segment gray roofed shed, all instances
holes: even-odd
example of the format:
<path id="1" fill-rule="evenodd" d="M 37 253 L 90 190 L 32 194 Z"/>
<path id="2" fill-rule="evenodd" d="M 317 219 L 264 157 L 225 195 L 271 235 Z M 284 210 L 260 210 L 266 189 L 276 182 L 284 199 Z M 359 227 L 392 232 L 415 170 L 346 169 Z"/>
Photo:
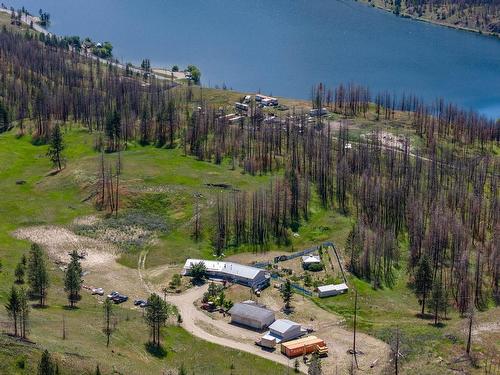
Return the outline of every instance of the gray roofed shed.
<path id="1" fill-rule="evenodd" d="M 237 303 L 228 311 L 231 316 L 231 323 L 241 324 L 255 329 L 261 330 L 267 327 L 274 322 L 275 318 L 274 312 L 265 308 L 259 306 L 255 304 L 243 303 Z"/>

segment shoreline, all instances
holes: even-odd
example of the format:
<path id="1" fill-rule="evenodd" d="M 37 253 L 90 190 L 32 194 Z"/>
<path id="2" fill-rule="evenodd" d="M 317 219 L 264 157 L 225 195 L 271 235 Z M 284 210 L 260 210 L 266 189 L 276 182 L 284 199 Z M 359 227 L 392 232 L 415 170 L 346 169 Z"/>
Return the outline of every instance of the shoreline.
<path id="1" fill-rule="evenodd" d="M 369 1 L 370 0 L 353 0 L 357 2 L 358 1 L 368 6 L 385 12 L 390 13 L 397 17 L 409 19 L 415 21 L 426 23 L 447 28 L 476 34 L 488 37 L 492 37 L 500 40 L 500 33 L 484 31 L 477 29 L 470 28 L 463 26 L 446 23 L 422 17 L 414 16 L 407 13 L 401 13 L 398 15 L 394 14 L 390 8 L 387 8 Z"/>

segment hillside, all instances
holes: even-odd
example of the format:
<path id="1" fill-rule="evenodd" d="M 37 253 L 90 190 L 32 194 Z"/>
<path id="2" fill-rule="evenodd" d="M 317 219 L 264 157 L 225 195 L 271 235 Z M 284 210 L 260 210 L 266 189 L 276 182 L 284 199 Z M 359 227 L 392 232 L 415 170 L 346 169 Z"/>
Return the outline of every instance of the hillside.
<path id="1" fill-rule="evenodd" d="M 497 36 L 500 36 L 500 4 L 496 1 L 459 1 L 451 0 L 430 2 L 430 1 L 388 0 L 365 0 L 368 4 L 394 13 L 401 16 L 429 22 L 445 26 Z"/>
<path id="2" fill-rule="evenodd" d="M 44 349 L 51 351 L 63 374 L 92 373 L 98 363 L 102 372 L 134 374 L 186 370 L 199 374 L 287 374 L 293 363 L 277 353 L 268 353 L 253 345 L 253 334 L 236 329 L 219 315 L 209 315 L 197 308 L 202 290 L 185 278 L 164 297 L 179 307 L 162 329 L 162 350 L 151 350 L 142 311 L 131 302 L 163 291 L 180 271 L 186 258 L 227 259 L 247 264 L 272 260 L 275 256 L 333 241 L 338 249 L 351 291 L 345 295 L 322 299 L 293 294 L 294 311 L 285 315 L 278 290 L 270 286 L 258 297 L 279 314 L 312 326 L 326 339 L 334 354 L 322 360 L 324 374 L 333 374 L 336 367 L 347 373 L 351 363 L 350 348 L 355 289 L 359 295 L 358 327 L 361 369 L 367 373 L 381 373 L 393 367 L 395 338 L 398 331 L 402 373 L 423 374 L 466 372 L 480 374 L 498 357 L 498 324 L 499 278 L 498 217 L 499 123 L 442 102 L 430 107 L 415 97 L 397 98 L 350 84 L 328 89 L 319 84 L 310 102 L 279 98 L 281 107 L 260 107 L 254 102 L 236 119 L 234 104 L 248 94 L 169 82 L 120 70 L 76 53 L 59 41 L 30 34 L 0 32 L 0 102 L 9 120 L 0 123 L 0 261 L 0 303 L 4 305 L 16 277 L 14 272 L 23 254 L 28 254 L 32 242 L 42 245 L 52 280 L 45 309 L 32 302 L 28 340 L 12 338 L 12 323 L 3 307 L 0 311 L 0 373 L 32 373 Z M 70 250 L 83 252 L 84 284 L 127 293 L 131 300 L 116 307 L 117 328 L 107 349 L 103 327 L 103 299 L 84 290 L 76 309 L 69 308 L 64 286 L 64 271 Z M 292 262 L 276 273 L 306 288 L 341 280 L 338 267 L 332 265 L 317 273 L 306 273 Z M 421 315 L 421 293 L 416 293 L 415 282 L 423 256 L 432 258 L 433 292 L 447 294 Z M 57 127 L 61 130 L 64 145 L 61 170 L 46 156 Z M 233 284 L 225 293 L 235 303 L 253 297 L 248 289 Z M 464 357 L 469 312 L 474 310 L 473 355 Z M 312 107 L 329 111 L 323 118 L 308 115 Z"/>

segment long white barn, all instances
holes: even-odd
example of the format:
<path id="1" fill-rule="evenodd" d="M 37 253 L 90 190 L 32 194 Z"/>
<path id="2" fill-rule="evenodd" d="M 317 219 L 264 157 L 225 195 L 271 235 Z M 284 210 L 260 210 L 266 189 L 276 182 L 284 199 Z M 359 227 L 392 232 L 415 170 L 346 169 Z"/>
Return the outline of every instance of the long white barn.
<path id="1" fill-rule="evenodd" d="M 191 267 L 195 264 L 202 262 L 205 264 L 207 274 L 209 277 L 218 278 L 237 283 L 250 287 L 255 290 L 264 288 L 268 286 L 270 281 L 270 277 L 269 273 L 262 269 L 230 262 L 215 261 L 196 259 L 187 259 L 182 271 L 182 275 L 189 275 Z"/>

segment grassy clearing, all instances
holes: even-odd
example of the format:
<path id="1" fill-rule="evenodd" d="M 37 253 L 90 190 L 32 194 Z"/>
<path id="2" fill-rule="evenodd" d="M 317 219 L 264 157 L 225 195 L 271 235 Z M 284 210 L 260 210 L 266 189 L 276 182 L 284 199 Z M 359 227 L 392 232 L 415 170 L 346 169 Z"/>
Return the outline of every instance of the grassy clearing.
<path id="1" fill-rule="evenodd" d="M 144 345 L 148 338 L 147 329 L 139 312 L 118 308 L 118 329 L 112 339 L 112 346 L 107 351 L 101 330 L 102 318 L 101 306 L 96 299 L 86 294 L 76 310 L 67 310 L 62 283 L 62 272 L 51 264 L 52 286 L 49 291 L 48 308 L 32 310 L 30 339 L 37 344 L 15 342 L 6 335 L 0 335 L 0 373 L 31 374 L 43 347 L 49 349 L 61 364 L 63 373 L 90 373 L 98 362 L 105 373 L 158 373 L 166 369 L 176 369 L 183 363 L 190 372 L 203 374 L 216 373 L 229 373 L 229 368 L 234 364 L 234 374 L 252 374 L 254 369 L 265 374 L 285 373 L 283 367 L 266 360 L 220 347 L 195 338 L 182 329 L 174 326 L 168 327 L 164 333 L 166 357 L 157 358 L 148 353 Z M 3 193 L 0 197 L 0 258 L 3 263 L 3 270 L 0 274 L 0 304 L 5 301 L 7 291 L 14 279 L 13 271 L 22 254 L 30 247 L 28 243 L 14 239 L 10 233 L 18 227 L 45 224 L 68 225 L 74 218 L 94 213 L 92 203 L 81 201 L 86 197 L 95 172 L 98 156 L 92 149 L 93 137 L 80 129 L 69 129 L 65 133 L 67 168 L 55 176 L 48 176 L 51 166 L 45 155 L 46 146 L 32 146 L 29 136 L 16 138 L 13 131 L 0 135 L 0 160 L 7 161 L 0 164 L 0 188 Z M 124 180 L 130 189 L 147 185 L 153 189 L 171 185 L 197 189 L 203 187 L 204 182 L 219 182 L 228 173 L 224 167 L 196 161 L 183 156 L 175 150 L 163 150 L 152 147 L 132 148 L 124 156 L 125 169 Z M 133 209 L 149 210 L 158 215 L 170 216 L 182 218 L 179 212 L 190 210 L 190 205 L 176 199 L 168 201 L 169 195 L 138 193 L 129 197 Z M 253 179 L 234 170 L 231 183 L 249 187 Z M 0 314 L 3 329 L 8 330 L 7 318 L 2 307 Z M 66 328 L 66 340 L 62 340 L 62 328 L 63 316 Z M 131 266 L 138 264 L 130 261 Z"/>

